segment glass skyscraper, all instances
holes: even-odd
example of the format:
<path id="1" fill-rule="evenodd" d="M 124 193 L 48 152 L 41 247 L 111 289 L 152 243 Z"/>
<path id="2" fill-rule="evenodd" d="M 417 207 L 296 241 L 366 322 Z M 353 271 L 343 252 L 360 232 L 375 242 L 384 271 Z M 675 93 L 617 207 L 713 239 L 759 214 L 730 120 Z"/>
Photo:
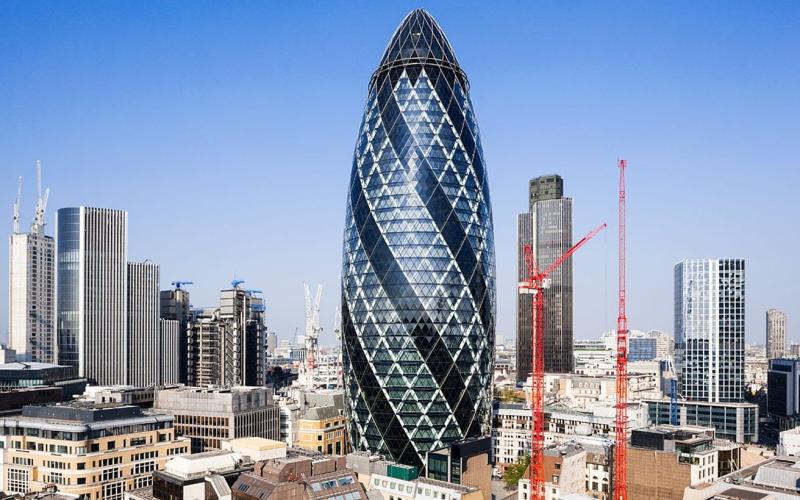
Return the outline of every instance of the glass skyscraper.
<path id="1" fill-rule="evenodd" d="M 724 402 L 739 402 L 744 400 L 745 312 L 745 261 L 740 259 L 689 259 L 677 263 L 674 268 L 675 290 L 675 359 L 681 396 L 689 401 Z"/>
<path id="2" fill-rule="evenodd" d="M 399 25 L 371 79 L 354 157 L 348 192 L 344 238 L 342 284 L 343 359 L 349 432 L 353 449 L 377 452 L 402 463 L 422 466 L 426 452 L 465 438 L 490 434 L 492 364 L 495 336 L 495 271 L 492 215 L 484 160 L 466 76 L 441 28 L 427 12 L 415 9 Z"/>

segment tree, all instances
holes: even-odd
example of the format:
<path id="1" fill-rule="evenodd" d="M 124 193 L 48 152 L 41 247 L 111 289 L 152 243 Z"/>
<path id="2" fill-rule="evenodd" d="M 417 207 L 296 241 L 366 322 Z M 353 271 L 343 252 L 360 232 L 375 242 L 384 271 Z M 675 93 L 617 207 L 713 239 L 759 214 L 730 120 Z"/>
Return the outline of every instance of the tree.
<path id="1" fill-rule="evenodd" d="M 522 391 L 509 388 L 505 389 L 500 389 L 497 393 L 495 398 L 501 402 L 508 403 L 519 403 L 525 401 L 525 395 L 523 391 Z"/>
<path id="2" fill-rule="evenodd" d="M 530 464 L 530 456 L 526 455 L 518 460 L 517 463 L 511 465 L 506 468 L 503 477 L 504 482 L 508 488 L 513 488 L 517 487 L 518 481 L 522 478 Z"/>

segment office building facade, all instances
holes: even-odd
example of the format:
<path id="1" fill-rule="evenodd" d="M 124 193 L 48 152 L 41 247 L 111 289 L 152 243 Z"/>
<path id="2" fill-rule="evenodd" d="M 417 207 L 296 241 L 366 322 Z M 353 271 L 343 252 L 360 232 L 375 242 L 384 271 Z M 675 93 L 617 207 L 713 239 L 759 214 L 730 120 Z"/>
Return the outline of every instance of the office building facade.
<path id="1" fill-rule="evenodd" d="M 219 385 L 224 386 L 242 385 L 259 386 L 265 384 L 266 356 L 266 332 L 264 303 L 262 298 L 255 296 L 255 292 L 235 287 L 220 291 L 220 305 L 215 308 L 206 308 L 192 311 L 187 330 L 187 384 L 194 386 Z"/>
<path id="2" fill-rule="evenodd" d="M 174 320 L 159 319 L 160 351 L 158 354 L 159 376 L 159 384 L 164 385 L 180 383 L 180 350 L 179 346 L 180 338 L 180 330 L 178 321 Z"/>
<path id="3" fill-rule="evenodd" d="M 127 212 L 120 210 L 86 207 L 74 207 L 58 209 L 56 221 L 56 278 L 57 298 L 56 311 L 58 354 L 58 364 L 78 366 L 78 375 L 100 385 L 125 384 L 128 369 L 127 328 Z"/>
<path id="4" fill-rule="evenodd" d="M 144 387 L 160 383 L 161 337 L 159 318 L 159 266 L 148 262 L 136 263 L 130 261 L 127 265 L 128 273 L 127 281 L 128 285 L 127 320 L 128 356 L 129 361 L 127 383 L 139 387 Z"/>
<path id="5" fill-rule="evenodd" d="M 786 355 L 786 314 L 776 309 L 769 309 L 766 313 L 766 349 L 767 359 L 773 359 L 780 358 Z"/>
<path id="6" fill-rule="evenodd" d="M 495 337 L 495 275 L 493 229 L 488 183 L 476 119 L 470 99 L 468 81 L 439 25 L 426 11 L 414 10 L 400 23 L 371 79 L 355 152 L 347 197 L 342 274 L 342 350 L 350 444 L 356 449 L 380 453 L 406 465 L 422 465 L 426 451 L 469 437 L 490 433 L 492 368 Z"/>
<path id="7" fill-rule="evenodd" d="M 532 246 L 539 269 L 544 270 L 572 247 L 572 200 L 563 196 L 563 179 L 556 174 L 532 179 L 529 184 L 529 213 L 518 214 L 518 254 L 517 258 L 518 282 L 526 280 L 529 272 L 524 257 L 524 246 Z M 549 373 L 569 373 L 573 368 L 573 292 L 571 260 L 568 260 L 550 274 L 549 286 L 545 288 L 544 315 L 544 370 Z M 517 300 L 517 381 L 525 381 L 531 372 L 532 354 L 532 310 L 531 295 L 519 294 Z"/>
<path id="8" fill-rule="evenodd" d="M 740 259 L 693 259 L 679 262 L 674 267 L 675 290 L 674 312 L 676 343 L 675 361 L 681 397 L 691 401 L 724 402 L 741 402 L 744 397 L 745 313 L 745 261 Z"/>

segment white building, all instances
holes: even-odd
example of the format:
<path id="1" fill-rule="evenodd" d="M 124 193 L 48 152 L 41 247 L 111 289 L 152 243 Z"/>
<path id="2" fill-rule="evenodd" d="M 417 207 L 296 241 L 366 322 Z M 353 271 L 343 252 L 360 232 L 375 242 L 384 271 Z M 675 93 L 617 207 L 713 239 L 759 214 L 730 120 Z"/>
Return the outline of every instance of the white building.
<path id="1" fill-rule="evenodd" d="M 745 329 L 745 262 L 741 259 L 692 259 L 679 262 L 674 267 L 676 354 L 675 358 L 681 396 L 691 401 L 725 402 L 740 402 L 744 399 Z"/>
<path id="2" fill-rule="evenodd" d="M 769 309 L 766 313 L 766 358 L 771 359 L 784 357 L 786 353 L 786 314 L 776 309 Z"/>
<path id="3" fill-rule="evenodd" d="M 367 487 L 367 491 L 380 493 L 384 500 L 438 500 L 442 499 L 453 500 L 483 500 L 483 495 L 480 489 L 475 487 L 445 482 L 422 477 L 409 481 L 375 473 L 371 475 L 370 482 Z"/>
<path id="4" fill-rule="evenodd" d="M 586 450 L 580 445 L 576 443 L 568 443 L 549 447 L 544 450 L 544 500 L 557 500 L 572 495 L 583 495 L 586 491 Z M 531 498 L 529 473 L 525 473 L 518 483 L 518 500 L 527 500 Z"/>
<path id="5" fill-rule="evenodd" d="M 161 340 L 159 318 L 160 298 L 159 275 L 159 266 L 148 262 L 135 263 L 127 262 L 127 305 L 128 367 L 127 384 L 141 387 L 160 384 L 160 352 L 167 346 L 161 346 Z M 177 344 L 170 350 L 170 355 L 177 358 Z"/>
<path id="6" fill-rule="evenodd" d="M 53 321 L 55 304 L 54 283 L 55 244 L 53 238 L 43 234 L 43 229 L 34 224 L 30 233 L 16 233 L 11 235 L 9 241 L 9 288 L 8 295 L 9 303 L 8 316 L 9 348 L 16 350 L 18 360 L 50 363 L 56 363 L 56 352 L 55 333 Z"/>
<path id="7" fill-rule="evenodd" d="M 800 427 L 796 427 L 796 428 L 780 432 L 779 437 L 779 444 L 777 450 L 778 455 L 796 456 L 800 457 Z"/>
<path id="8" fill-rule="evenodd" d="M 500 477 L 507 466 L 517 463 L 522 458 L 530 454 L 531 446 L 531 426 L 532 414 L 531 410 L 527 405 L 514 403 L 501 403 L 494 415 L 494 422 L 492 430 L 492 443 L 496 469 L 494 474 Z"/>

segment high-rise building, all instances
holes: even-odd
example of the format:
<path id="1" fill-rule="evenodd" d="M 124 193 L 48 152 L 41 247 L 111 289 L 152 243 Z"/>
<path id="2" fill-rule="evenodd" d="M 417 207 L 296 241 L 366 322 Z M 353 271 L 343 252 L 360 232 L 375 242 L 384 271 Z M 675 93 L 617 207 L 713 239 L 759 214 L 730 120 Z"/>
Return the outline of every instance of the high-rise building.
<path id="1" fill-rule="evenodd" d="M 745 262 L 741 259 L 691 259 L 678 262 L 674 268 L 675 291 L 674 312 L 676 341 L 675 346 L 675 360 L 681 396 L 690 401 L 725 402 L 741 402 L 744 396 L 745 316 Z"/>
<path id="2" fill-rule="evenodd" d="M 135 263 L 128 262 L 128 297 L 127 320 L 128 356 L 129 362 L 127 384 L 143 387 L 160 383 L 160 344 L 161 336 L 159 318 L 159 266 L 148 262 Z"/>
<path id="3" fill-rule="evenodd" d="M 518 280 L 523 281 L 529 276 L 524 257 L 524 247 L 531 244 L 539 269 L 544 270 L 572 247 L 572 199 L 563 197 L 563 179 L 557 175 L 549 175 L 532 179 L 529 184 L 529 213 L 518 214 Z M 545 290 L 544 311 L 544 364 L 546 372 L 565 373 L 573 370 L 573 306 L 572 264 L 569 260 L 551 273 L 549 285 Z M 531 295 L 519 294 L 517 301 L 517 381 L 525 381 L 531 372 L 532 352 L 532 326 Z"/>
<path id="4" fill-rule="evenodd" d="M 160 292 L 160 314 L 162 319 L 167 320 L 173 320 L 177 321 L 178 329 L 178 340 L 177 338 L 178 352 L 176 359 L 178 366 L 178 382 L 183 383 L 187 383 L 187 367 L 188 349 L 187 330 L 190 319 L 190 295 L 187 290 L 176 286 L 176 288 L 171 290 L 164 290 Z"/>
<path id="5" fill-rule="evenodd" d="M 54 280 L 55 246 L 53 238 L 44 234 L 44 222 L 47 194 L 43 197 L 40 191 L 34 217 L 28 233 L 20 232 L 19 206 L 22 183 L 20 179 L 18 198 L 14 206 L 14 231 L 9 240 L 8 338 L 9 348 L 14 349 L 18 360 L 48 363 L 56 363 L 56 348 L 55 331 L 53 323 L 55 302 Z M 41 173 L 37 162 L 37 174 Z"/>
<path id="6" fill-rule="evenodd" d="M 236 385 L 260 386 L 264 384 L 266 361 L 266 330 L 263 299 L 254 295 L 256 292 L 235 287 L 220 291 L 220 305 L 216 308 L 205 308 L 193 311 L 189 323 L 187 335 L 188 348 L 187 363 L 187 383 L 194 386 L 217 385 L 229 386 Z"/>
<path id="7" fill-rule="evenodd" d="M 414 10 L 400 23 L 371 79 L 348 188 L 344 241 L 342 283 L 343 367 L 350 444 L 357 450 L 374 452 L 408 465 L 423 465 L 426 452 L 463 439 L 490 434 L 492 365 L 495 336 L 495 272 L 492 216 L 487 176 L 468 81 L 439 25 L 425 10 Z"/>
<path id="8" fill-rule="evenodd" d="M 52 237 L 34 231 L 10 235 L 9 245 L 9 347 L 16 350 L 19 360 L 49 363 L 55 362 L 55 342 L 53 322 L 54 314 L 54 241 Z"/>
<path id="9" fill-rule="evenodd" d="M 125 384 L 128 370 L 127 327 L 127 212 L 121 210 L 87 207 L 59 208 L 56 219 L 56 272 L 57 294 L 56 314 L 58 351 L 58 364 L 77 366 L 79 375 L 98 385 Z"/>
<path id="10" fill-rule="evenodd" d="M 771 359 L 780 358 L 786 355 L 786 314 L 776 309 L 769 309 L 766 314 L 766 351 L 767 359 Z"/>
<path id="11" fill-rule="evenodd" d="M 180 362 L 179 358 L 180 354 L 179 337 L 179 322 L 175 320 L 169 320 L 161 318 L 159 321 L 160 346 L 159 361 L 159 385 L 176 384 L 180 382 Z"/>

